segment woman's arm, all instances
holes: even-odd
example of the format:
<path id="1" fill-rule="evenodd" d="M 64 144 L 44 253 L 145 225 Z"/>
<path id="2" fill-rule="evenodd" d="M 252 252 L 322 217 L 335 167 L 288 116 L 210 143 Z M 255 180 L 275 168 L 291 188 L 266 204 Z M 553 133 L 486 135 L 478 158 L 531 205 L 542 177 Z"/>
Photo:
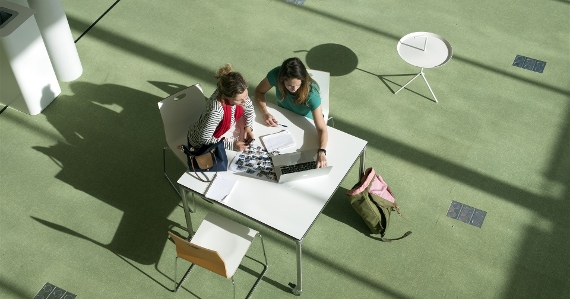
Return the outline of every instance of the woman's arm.
<path id="1" fill-rule="evenodd" d="M 255 117 L 255 111 L 251 99 L 248 97 L 243 105 L 245 118 L 245 125 L 243 137 L 243 140 L 251 140 L 255 138 L 252 132 L 253 130 L 253 124 Z"/>
<path id="2" fill-rule="evenodd" d="M 322 113 L 322 105 L 312 111 L 312 114 L 319 140 L 319 149 L 326 149 L 328 141 L 328 133 L 327 126 Z M 319 150 L 317 158 L 317 168 L 326 167 L 327 165 L 326 154 Z"/>
<path id="3" fill-rule="evenodd" d="M 245 126 L 251 127 L 252 128 L 253 127 L 253 123 L 255 119 L 255 112 L 253 104 L 251 99 L 248 97 L 243 105 L 245 120 Z"/>
<path id="4" fill-rule="evenodd" d="M 272 87 L 266 76 L 257 86 L 255 92 L 256 101 L 262 112 L 264 120 L 266 125 L 271 126 L 276 126 L 279 124 L 268 111 L 265 98 L 265 93 L 271 89 Z"/>
<path id="5" fill-rule="evenodd" d="M 213 136 L 214 131 L 219 125 L 222 120 L 224 114 L 223 109 L 216 100 L 215 102 L 211 103 L 205 112 L 201 117 L 198 124 L 197 128 L 198 137 L 201 144 L 212 144 L 218 142 L 220 139 Z"/>
<path id="6" fill-rule="evenodd" d="M 223 109 L 217 100 L 218 92 L 216 89 L 205 103 L 205 107 L 200 116 L 199 120 L 191 126 L 188 131 L 188 140 L 192 146 L 200 146 L 204 144 L 212 144 L 218 142 L 218 138 L 213 137 L 213 133 L 223 118 Z"/>

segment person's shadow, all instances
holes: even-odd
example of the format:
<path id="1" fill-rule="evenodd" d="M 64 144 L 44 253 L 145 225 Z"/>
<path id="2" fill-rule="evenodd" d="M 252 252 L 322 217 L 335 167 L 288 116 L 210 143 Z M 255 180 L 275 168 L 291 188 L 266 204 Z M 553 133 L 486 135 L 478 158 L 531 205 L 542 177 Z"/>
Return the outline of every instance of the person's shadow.
<path id="1" fill-rule="evenodd" d="M 162 172 L 162 148 L 165 144 L 163 128 L 157 103 L 161 98 L 145 92 L 114 84 L 97 85 L 83 82 L 75 82 L 70 85 L 74 95 L 58 97 L 43 113 L 47 119 L 59 132 L 65 140 L 49 147 L 37 146 L 33 148 L 50 157 L 61 169 L 56 178 L 123 212 L 122 217 L 112 240 L 107 244 L 102 244 L 88 236 L 82 235 L 69 228 L 57 224 L 37 217 L 32 217 L 37 221 L 52 228 L 90 241 L 134 262 L 147 265 L 158 263 L 167 239 L 167 232 L 171 227 L 179 225 L 168 220 L 168 217 L 179 204 L 180 199 L 165 181 Z M 79 217 L 91 213 L 87 204 L 84 210 L 80 210 L 68 217 Z M 95 230 L 99 223 L 91 223 Z"/>
<path id="2" fill-rule="evenodd" d="M 177 226 L 179 232 L 187 229 L 180 224 L 167 219 L 176 207 L 181 209 L 180 198 L 163 176 L 163 164 L 162 149 L 166 144 L 158 103 L 162 98 L 123 86 L 112 84 L 95 85 L 90 83 L 77 82 L 70 85 L 75 95 L 58 97 L 43 113 L 47 119 L 66 140 L 47 147 L 37 146 L 33 148 L 51 158 L 61 169 L 56 178 L 123 212 L 112 240 L 105 244 L 86 234 L 80 233 L 74 229 L 36 216 L 30 216 L 36 221 L 50 228 L 85 240 L 109 250 L 153 281 L 167 289 L 171 289 L 141 269 L 135 264 L 155 265 L 155 269 L 163 275 L 169 277 L 159 269 L 158 264 L 168 238 L 168 231 Z M 164 98 L 188 86 L 166 82 L 148 81 L 166 93 Z M 168 167 L 180 175 L 186 170 L 176 159 Z M 85 209 L 68 216 L 80 218 L 91 212 L 87 204 Z M 285 291 L 288 287 L 265 276 L 267 282 Z M 243 271 L 253 273 L 249 267 L 239 266 Z M 98 223 L 90 223 L 95 231 Z M 179 169 L 172 169 L 175 164 Z"/>

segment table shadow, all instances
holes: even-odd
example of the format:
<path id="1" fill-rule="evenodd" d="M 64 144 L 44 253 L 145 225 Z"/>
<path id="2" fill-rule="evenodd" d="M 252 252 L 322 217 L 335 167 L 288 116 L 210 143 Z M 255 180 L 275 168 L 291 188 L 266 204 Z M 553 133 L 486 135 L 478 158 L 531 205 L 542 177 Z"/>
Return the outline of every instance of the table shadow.
<path id="1" fill-rule="evenodd" d="M 398 89 L 404 85 L 408 80 L 402 84 L 398 83 L 387 78 L 388 77 L 412 77 L 418 75 L 418 73 L 396 74 L 375 74 L 365 70 L 359 68 L 355 68 L 358 70 L 369 74 L 377 77 L 386 87 L 392 94 L 396 94 L 396 90 L 392 89 L 392 88 L 388 83 L 388 82 L 394 85 L 398 86 Z M 435 100 L 431 98 L 410 89 L 406 87 L 404 89 L 424 98 L 429 100 L 435 102 Z M 420 80 L 417 77 L 416 80 Z"/>
<path id="2" fill-rule="evenodd" d="M 349 74 L 357 68 L 358 64 L 358 57 L 351 49 L 343 45 L 332 43 L 327 43 L 316 46 L 309 50 L 301 50 L 295 51 L 295 53 L 302 52 L 306 52 L 306 64 L 309 69 L 311 69 L 329 72 L 331 76 L 341 76 Z"/>

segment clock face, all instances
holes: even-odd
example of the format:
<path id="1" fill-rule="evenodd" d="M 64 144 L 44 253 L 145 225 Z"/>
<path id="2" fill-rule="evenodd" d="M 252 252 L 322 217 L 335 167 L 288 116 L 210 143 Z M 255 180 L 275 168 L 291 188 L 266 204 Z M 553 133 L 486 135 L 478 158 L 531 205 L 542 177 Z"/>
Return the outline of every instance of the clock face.
<path id="1" fill-rule="evenodd" d="M 398 42 L 397 49 L 398 53 L 404 61 L 412 65 L 423 68 L 434 68 L 444 64 L 452 57 L 452 49 L 448 42 L 443 38 L 435 34 L 426 32 L 415 32 L 405 36 Z"/>

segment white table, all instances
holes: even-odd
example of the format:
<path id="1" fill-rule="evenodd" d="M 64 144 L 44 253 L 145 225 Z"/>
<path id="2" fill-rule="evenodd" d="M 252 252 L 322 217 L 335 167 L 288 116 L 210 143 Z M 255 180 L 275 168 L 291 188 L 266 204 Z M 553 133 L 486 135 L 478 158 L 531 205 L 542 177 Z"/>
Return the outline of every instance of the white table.
<path id="1" fill-rule="evenodd" d="M 295 295 L 300 295 L 302 290 L 302 252 L 301 245 L 303 239 L 357 159 L 360 157 L 360 165 L 359 174 L 362 175 L 364 168 L 366 141 L 328 126 L 327 163 L 333 167 L 329 175 L 303 180 L 279 184 L 229 172 L 219 172 L 217 176 L 231 176 L 238 179 L 238 183 L 229 196 L 225 198 L 223 202 L 214 202 L 245 216 L 261 224 L 271 228 L 296 241 L 297 275 L 297 284 L 292 290 Z M 288 150 L 292 153 L 298 149 L 318 149 L 318 143 L 317 134 L 312 120 L 306 118 L 272 104 L 268 102 L 268 108 L 271 114 L 293 134 L 298 148 Z M 202 182 L 195 178 L 194 174 L 186 173 L 178 180 L 183 196 L 183 204 L 189 233 L 194 233 L 190 216 L 185 190 L 190 190 L 203 196 L 209 184 Z M 257 110 L 257 118 L 254 124 L 254 131 L 256 138 L 263 135 L 280 131 L 283 127 L 267 127 L 263 125 L 261 113 Z M 229 161 L 234 158 L 237 152 L 227 151 Z M 213 172 L 208 175 L 213 176 Z"/>
<path id="2" fill-rule="evenodd" d="M 413 32 L 401 38 L 397 45 L 397 49 L 398 53 L 403 60 L 412 65 L 421 68 L 420 72 L 394 93 L 396 94 L 403 89 L 416 78 L 421 75 L 433 96 L 436 103 L 438 102 L 436 97 L 431 88 L 424 74 L 424 68 L 435 68 L 443 65 L 451 59 L 452 55 L 452 48 L 448 41 L 442 37 L 436 34 L 427 32 Z"/>

